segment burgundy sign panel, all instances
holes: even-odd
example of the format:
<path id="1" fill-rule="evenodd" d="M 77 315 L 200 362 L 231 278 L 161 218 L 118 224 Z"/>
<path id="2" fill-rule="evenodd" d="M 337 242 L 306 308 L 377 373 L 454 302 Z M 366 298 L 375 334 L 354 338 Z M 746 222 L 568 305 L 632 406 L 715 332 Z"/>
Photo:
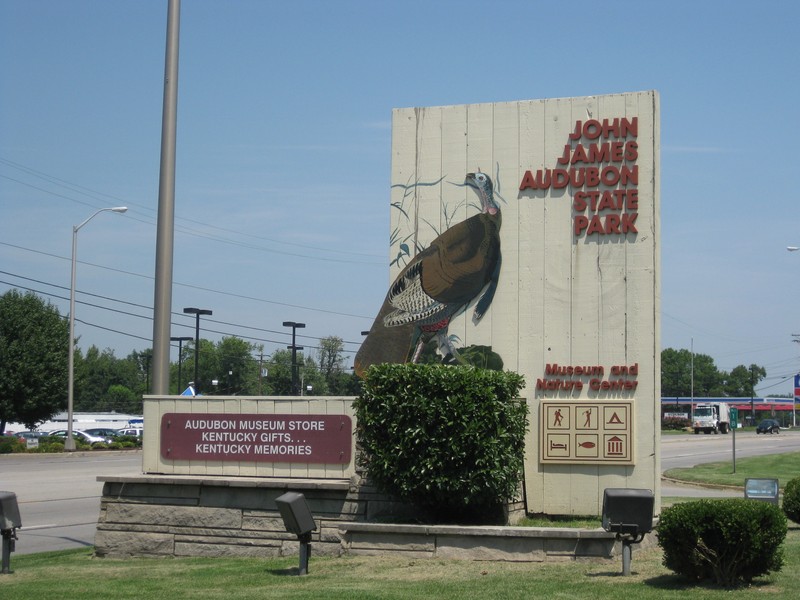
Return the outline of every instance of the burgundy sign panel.
<path id="1" fill-rule="evenodd" d="M 197 460 L 321 464 L 346 464 L 350 463 L 353 440 L 352 421 L 348 415 L 307 415 L 285 414 L 280 415 L 250 414 L 209 414 L 167 413 L 161 417 L 161 457 L 170 460 Z"/>

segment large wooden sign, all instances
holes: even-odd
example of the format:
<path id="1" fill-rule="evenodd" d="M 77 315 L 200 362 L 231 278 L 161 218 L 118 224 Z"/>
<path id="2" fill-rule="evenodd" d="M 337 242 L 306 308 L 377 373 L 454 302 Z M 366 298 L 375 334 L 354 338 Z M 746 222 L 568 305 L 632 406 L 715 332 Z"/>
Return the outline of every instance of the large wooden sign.
<path id="1" fill-rule="evenodd" d="M 652 489 L 658 498 L 659 476 L 660 331 L 659 218 L 659 95 L 654 91 L 608 95 L 449 106 L 396 109 L 393 116 L 389 302 L 420 288 L 431 296 L 464 273 L 464 265 L 451 256 L 465 248 L 498 248 L 498 261 L 475 262 L 486 291 L 463 298 L 449 319 L 418 323 L 420 335 L 440 334 L 439 353 L 486 357 L 484 362 L 523 374 L 532 421 L 526 446 L 525 481 L 528 511 L 555 514 L 600 514 L 604 488 L 625 486 Z M 480 172 L 492 179 L 492 203 L 483 202 L 474 175 Z M 462 224 L 475 221 L 490 214 L 497 227 L 469 229 L 477 235 L 463 235 Z M 429 265 L 435 248 L 445 275 L 436 280 Z M 613 413 L 603 422 L 606 407 L 628 408 Z M 417 273 L 423 279 L 418 287 L 410 285 Z M 554 421 L 558 405 L 563 407 L 558 425 Z M 387 337 L 380 347 L 388 347 L 395 338 Z"/>

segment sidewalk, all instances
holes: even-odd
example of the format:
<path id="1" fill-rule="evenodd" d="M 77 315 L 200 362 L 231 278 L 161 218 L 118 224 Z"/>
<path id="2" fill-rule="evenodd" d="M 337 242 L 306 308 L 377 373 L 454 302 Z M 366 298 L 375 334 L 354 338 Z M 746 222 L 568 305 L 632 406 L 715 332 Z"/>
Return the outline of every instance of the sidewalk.
<path id="1" fill-rule="evenodd" d="M 735 497 L 744 497 L 744 493 L 742 489 L 721 486 L 707 487 L 679 482 L 662 477 L 661 496 L 686 497 L 712 498 Z"/>

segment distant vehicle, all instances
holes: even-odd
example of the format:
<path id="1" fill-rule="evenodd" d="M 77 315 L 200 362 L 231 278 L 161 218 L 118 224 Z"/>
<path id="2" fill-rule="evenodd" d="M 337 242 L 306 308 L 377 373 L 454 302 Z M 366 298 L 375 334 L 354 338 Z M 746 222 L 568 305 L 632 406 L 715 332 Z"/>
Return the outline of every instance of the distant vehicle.
<path id="1" fill-rule="evenodd" d="M 36 431 L 24 431 L 13 434 L 14 436 L 24 440 L 33 439 L 37 439 L 48 434 L 42 432 Z"/>
<path id="2" fill-rule="evenodd" d="M 98 436 L 94 436 L 80 430 L 73 430 L 73 439 L 80 439 L 90 444 L 99 443 L 107 443 L 109 438 Z M 48 436 L 67 438 L 67 430 L 57 430 L 46 433 Z"/>
<path id="3" fill-rule="evenodd" d="M 119 434 L 117 429 L 105 428 L 93 428 L 82 430 L 86 433 L 93 436 L 107 438 L 113 438 L 118 436 Z"/>
<path id="4" fill-rule="evenodd" d="M 769 433 L 771 434 L 775 433 L 776 434 L 780 433 L 780 426 L 777 420 L 770 419 L 766 419 L 761 421 L 758 425 L 756 429 L 757 434 L 763 433 L 765 434 Z"/>
<path id="5" fill-rule="evenodd" d="M 721 403 L 712 403 L 700 404 L 695 407 L 694 412 L 693 428 L 696 435 L 702 430 L 706 434 L 713 432 L 715 434 L 722 432 L 724 434 L 730 432 L 730 409 L 727 403 L 719 402 Z"/>
<path id="6" fill-rule="evenodd" d="M 118 436 L 126 436 L 141 437 L 143 433 L 143 428 L 125 428 L 116 430 Z"/>

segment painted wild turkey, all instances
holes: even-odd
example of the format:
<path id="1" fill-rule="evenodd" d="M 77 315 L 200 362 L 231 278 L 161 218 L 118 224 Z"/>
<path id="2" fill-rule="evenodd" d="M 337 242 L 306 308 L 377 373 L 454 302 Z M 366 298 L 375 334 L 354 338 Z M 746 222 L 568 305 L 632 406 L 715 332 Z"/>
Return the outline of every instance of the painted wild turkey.
<path id="1" fill-rule="evenodd" d="M 394 281 L 374 322 L 355 359 L 355 371 L 360 377 L 371 364 L 416 361 L 425 343 L 435 335 L 442 357 L 458 358 L 458 354 L 448 336 L 448 327 L 452 318 L 462 312 L 478 298 L 473 317 L 474 323 L 482 318 L 491 303 L 497 286 L 501 264 L 500 236 L 501 216 L 499 207 L 494 199 L 492 181 L 486 174 L 479 172 L 466 174 L 466 181 L 477 190 L 482 206 L 482 212 L 450 227 L 413 258 Z"/>

